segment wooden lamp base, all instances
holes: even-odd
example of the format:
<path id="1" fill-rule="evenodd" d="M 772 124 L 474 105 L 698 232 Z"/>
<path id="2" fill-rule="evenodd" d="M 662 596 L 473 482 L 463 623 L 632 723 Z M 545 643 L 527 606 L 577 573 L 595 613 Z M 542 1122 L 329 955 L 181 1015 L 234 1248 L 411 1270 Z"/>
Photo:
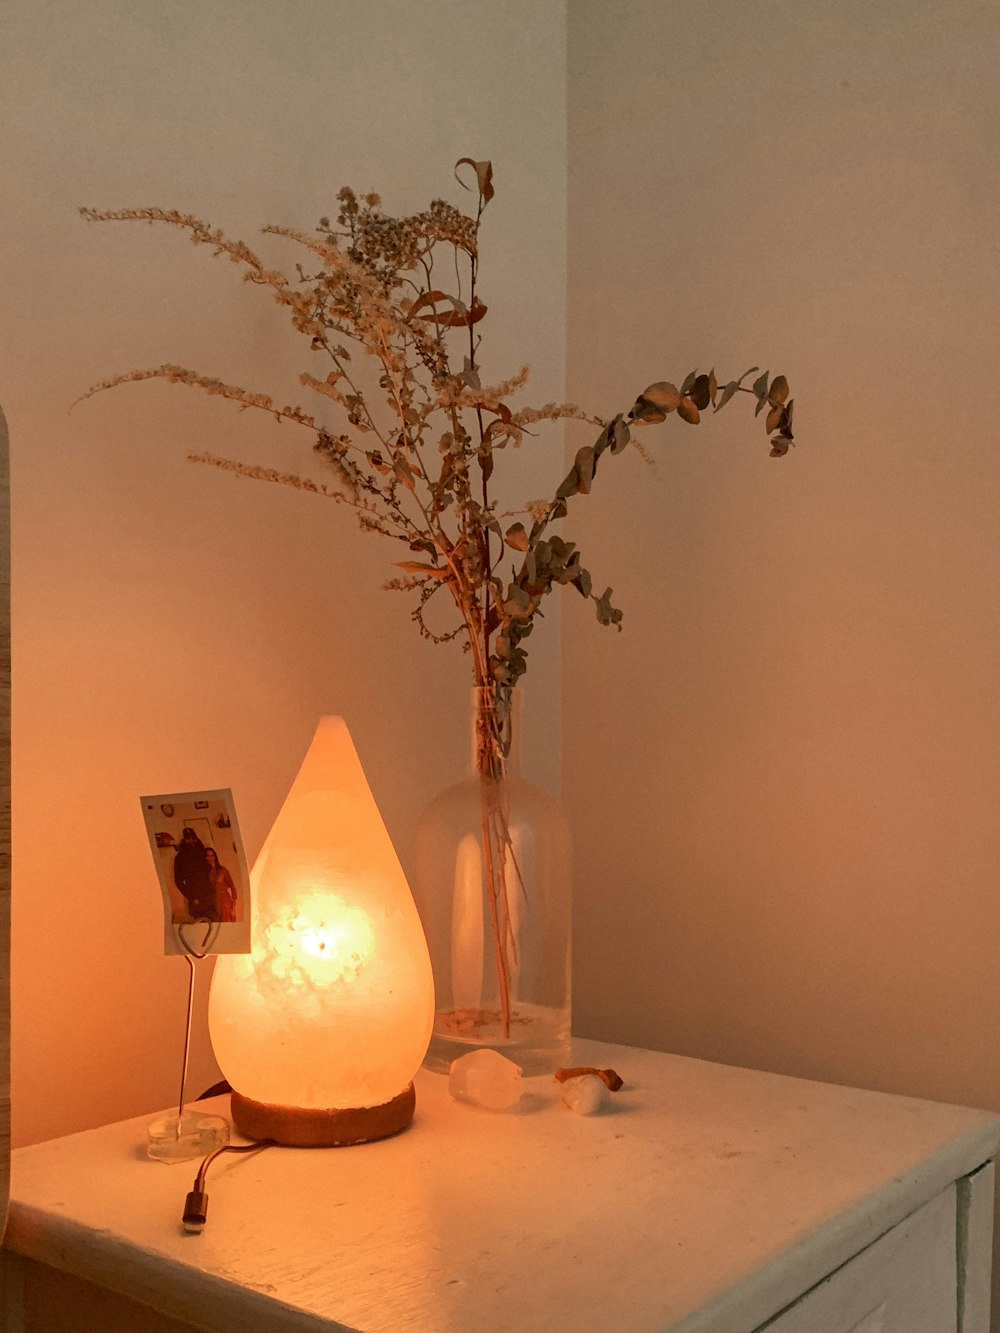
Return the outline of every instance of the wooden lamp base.
<path id="1" fill-rule="evenodd" d="M 260 1103 L 233 1090 L 231 1098 L 232 1119 L 240 1134 L 251 1139 L 270 1139 L 284 1146 L 311 1147 L 347 1146 L 389 1137 L 404 1131 L 412 1121 L 415 1105 L 415 1092 L 411 1082 L 404 1091 L 387 1103 L 367 1108 L 327 1109 L 309 1109 Z"/>

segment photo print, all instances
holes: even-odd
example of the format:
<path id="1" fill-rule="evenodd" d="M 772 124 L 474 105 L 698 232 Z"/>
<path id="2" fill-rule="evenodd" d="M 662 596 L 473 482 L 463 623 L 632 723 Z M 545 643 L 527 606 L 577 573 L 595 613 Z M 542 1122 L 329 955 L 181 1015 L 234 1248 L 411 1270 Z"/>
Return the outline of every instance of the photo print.
<path id="1" fill-rule="evenodd" d="M 170 955 L 191 952 L 210 954 L 250 952 L 250 903 L 249 874 L 231 792 L 227 790 L 178 793 L 140 797 L 141 807 L 163 899 L 165 952 Z"/>

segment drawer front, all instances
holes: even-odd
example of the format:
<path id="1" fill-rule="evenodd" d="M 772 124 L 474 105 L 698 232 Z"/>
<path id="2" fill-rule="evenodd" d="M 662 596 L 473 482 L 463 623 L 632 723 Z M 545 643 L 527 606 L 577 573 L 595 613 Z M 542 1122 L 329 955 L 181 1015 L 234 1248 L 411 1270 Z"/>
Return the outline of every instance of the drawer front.
<path id="1" fill-rule="evenodd" d="M 956 1189 L 951 1186 L 824 1280 L 757 1332 L 765 1333 L 957 1333 Z"/>
<path id="2" fill-rule="evenodd" d="M 194 1325 L 177 1321 L 120 1295 L 38 1262 L 4 1251 L 2 1257 L 5 1267 L 6 1286 L 0 1311 L 0 1330 L 4 1333 L 200 1333 Z"/>

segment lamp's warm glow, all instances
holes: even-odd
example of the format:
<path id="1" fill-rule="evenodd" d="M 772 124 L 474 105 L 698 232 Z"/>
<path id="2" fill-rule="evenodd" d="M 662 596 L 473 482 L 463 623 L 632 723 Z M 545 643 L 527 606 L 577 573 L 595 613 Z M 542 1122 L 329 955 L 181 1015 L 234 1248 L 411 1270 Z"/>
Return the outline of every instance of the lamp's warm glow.
<path id="1" fill-rule="evenodd" d="M 415 905 L 343 719 L 324 718 L 251 874 L 253 903 L 251 955 L 221 955 L 213 978 L 209 1018 L 213 1046 L 223 1073 L 241 1097 L 270 1107 L 322 1112 L 384 1106 L 405 1091 L 425 1055 L 433 1019 L 433 984 L 428 951 Z"/>
<path id="2" fill-rule="evenodd" d="M 328 986 L 339 980 L 357 975 L 373 955 L 374 935 L 369 919 L 363 911 L 352 907 L 337 895 L 319 892 L 306 895 L 300 902 L 297 916 L 289 923 L 272 927 L 268 934 L 268 945 L 276 954 L 285 953 L 289 973 L 300 985 L 302 980 L 294 975 L 296 967 L 304 972 L 306 981 L 318 986 Z"/>

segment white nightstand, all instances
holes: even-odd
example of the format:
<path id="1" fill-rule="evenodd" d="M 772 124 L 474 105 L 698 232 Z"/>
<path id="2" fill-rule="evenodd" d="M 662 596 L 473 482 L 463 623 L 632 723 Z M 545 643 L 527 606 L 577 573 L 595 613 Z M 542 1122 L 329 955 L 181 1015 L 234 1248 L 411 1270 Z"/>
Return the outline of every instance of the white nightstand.
<path id="1" fill-rule="evenodd" d="M 557 1105 L 556 1084 L 532 1079 L 522 1112 L 498 1116 L 454 1103 L 442 1077 L 420 1073 L 416 1122 L 400 1138 L 342 1150 L 269 1149 L 255 1156 L 224 1155 L 209 1175 L 210 1213 L 202 1236 L 182 1235 L 179 1218 L 196 1165 L 163 1166 L 142 1156 L 147 1117 L 23 1149 L 14 1155 L 10 1222 L 5 1244 L 7 1333 L 169 1333 L 193 1327 L 219 1333 L 313 1333 L 341 1329 L 373 1333 L 668 1333 L 977 1333 L 988 1333 L 993 1156 L 1000 1141 L 1000 1119 L 988 1113 L 780 1077 L 630 1048 L 578 1041 L 574 1062 L 618 1069 L 626 1083 L 611 1115 L 580 1119 Z"/>

